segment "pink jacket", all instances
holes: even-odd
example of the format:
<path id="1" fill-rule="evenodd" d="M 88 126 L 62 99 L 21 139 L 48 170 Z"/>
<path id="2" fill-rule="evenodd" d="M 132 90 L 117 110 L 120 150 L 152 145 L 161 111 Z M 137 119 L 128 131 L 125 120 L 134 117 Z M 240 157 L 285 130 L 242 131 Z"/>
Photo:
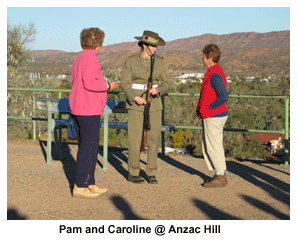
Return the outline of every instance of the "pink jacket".
<path id="1" fill-rule="evenodd" d="M 71 73 L 72 79 L 72 88 L 69 97 L 69 101 L 71 113 L 75 115 L 89 116 L 94 115 L 102 115 L 107 101 L 107 84 L 105 80 L 101 71 L 101 66 L 97 58 L 98 52 L 93 49 L 83 49 L 83 51 L 75 60 L 73 64 Z"/>

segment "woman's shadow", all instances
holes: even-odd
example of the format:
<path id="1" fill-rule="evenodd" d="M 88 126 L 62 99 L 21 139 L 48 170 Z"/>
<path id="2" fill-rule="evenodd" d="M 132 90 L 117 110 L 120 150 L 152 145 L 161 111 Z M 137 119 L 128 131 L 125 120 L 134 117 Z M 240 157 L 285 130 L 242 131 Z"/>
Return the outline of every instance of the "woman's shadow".
<path id="1" fill-rule="evenodd" d="M 55 145 L 53 145 L 52 151 L 51 155 L 53 159 L 53 161 L 61 161 L 65 175 L 69 183 L 70 192 L 72 193 L 74 186 L 75 181 L 75 177 L 76 161 L 71 153 L 70 146 L 73 145 L 78 145 L 74 143 L 70 143 L 62 142 L 61 150 L 61 154 L 62 158 L 60 158 L 58 153 L 56 150 Z M 47 141 L 39 141 L 40 146 L 44 156 L 46 162 L 46 147 Z"/>

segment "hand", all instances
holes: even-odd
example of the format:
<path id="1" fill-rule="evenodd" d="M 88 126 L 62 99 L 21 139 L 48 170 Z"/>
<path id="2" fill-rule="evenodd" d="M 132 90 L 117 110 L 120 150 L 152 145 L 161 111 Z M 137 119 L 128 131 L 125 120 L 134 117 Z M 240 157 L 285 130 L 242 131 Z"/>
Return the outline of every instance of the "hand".
<path id="1" fill-rule="evenodd" d="M 153 89 L 149 90 L 149 93 L 152 95 L 157 95 L 159 93 L 159 89 L 157 88 L 151 88 Z"/>
<path id="2" fill-rule="evenodd" d="M 133 99 L 138 105 L 146 105 L 147 104 L 146 100 L 141 97 L 137 96 Z"/>
<path id="3" fill-rule="evenodd" d="M 110 86 L 109 90 L 113 90 L 118 88 L 118 83 L 114 81 L 110 81 L 112 82 L 108 82 Z"/>

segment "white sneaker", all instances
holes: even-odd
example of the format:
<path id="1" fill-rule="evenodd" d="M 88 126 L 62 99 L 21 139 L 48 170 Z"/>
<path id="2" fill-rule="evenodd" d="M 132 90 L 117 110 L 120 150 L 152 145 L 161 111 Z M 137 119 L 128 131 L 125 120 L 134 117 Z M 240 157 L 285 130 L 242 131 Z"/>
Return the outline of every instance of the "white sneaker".
<path id="1" fill-rule="evenodd" d="M 89 185 L 88 188 L 91 189 L 92 192 L 103 194 L 107 192 L 109 190 L 105 188 L 101 188 L 97 185 L 95 184 L 93 185 Z"/>
<path id="2" fill-rule="evenodd" d="M 74 186 L 73 193 L 73 197 L 76 198 L 97 198 L 102 194 L 95 192 L 94 192 L 88 187 L 86 187 L 80 188 L 75 185 Z"/>

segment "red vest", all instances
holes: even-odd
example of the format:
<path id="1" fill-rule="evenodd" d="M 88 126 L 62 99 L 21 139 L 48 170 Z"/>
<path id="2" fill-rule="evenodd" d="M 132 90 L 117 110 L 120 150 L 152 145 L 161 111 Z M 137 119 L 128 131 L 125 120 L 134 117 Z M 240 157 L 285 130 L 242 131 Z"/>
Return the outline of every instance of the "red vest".
<path id="1" fill-rule="evenodd" d="M 219 114 L 228 110 L 226 104 L 224 104 L 212 110 L 209 107 L 210 104 L 217 99 L 217 95 L 215 89 L 211 87 L 211 78 L 212 74 L 216 73 L 220 75 L 223 79 L 224 84 L 227 89 L 227 82 L 226 77 L 222 69 L 219 65 L 220 64 L 217 64 L 207 69 L 201 88 L 201 91 L 199 99 L 197 104 L 197 108 L 196 112 L 199 119 L 205 119 L 215 115 Z"/>

